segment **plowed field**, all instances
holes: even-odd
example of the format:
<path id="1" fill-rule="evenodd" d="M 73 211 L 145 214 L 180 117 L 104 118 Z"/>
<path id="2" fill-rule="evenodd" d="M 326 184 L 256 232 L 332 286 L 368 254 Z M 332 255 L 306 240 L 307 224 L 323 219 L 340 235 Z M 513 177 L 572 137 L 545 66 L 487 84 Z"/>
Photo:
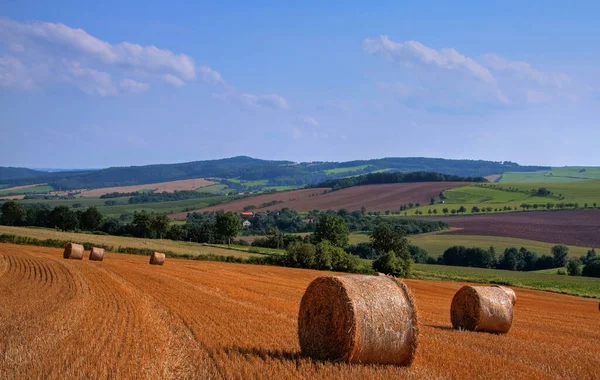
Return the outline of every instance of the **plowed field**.
<path id="1" fill-rule="evenodd" d="M 220 210 L 237 212 L 241 212 L 246 205 L 253 205 L 257 207 L 261 204 L 275 200 L 283 202 L 269 207 L 259 208 L 255 211 L 277 210 L 285 207 L 294 209 L 298 211 L 308 211 L 316 209 L 323 210 L 338 210 L 343 208 L 352 211 L 360 210 L 363 206 L 369 211 L 399 211 L 401 205 L 412 203 L 428 204 L 432 197 L 437 197 L 442 191 L 457 187 L 470 185 L 470 183 L 458 182 L 423 182 L 419 183 L 407 183 L 357 186 L 335 191 L 324 193 L 325 188 L 305 189 L 257 196 L 244 199 L 211 207 L 195 210 L 199 212 Z M 185 219 L 187 212 L 170 215 L 171 219 Z"/>
<path id="2" fill-rule="evenodd" d="M 557 211 L 521 212 L 506 214 L 496 214 L 437 218 L 446 222 L 452 227 L 461 228 L 447 233 L 465 235 L 487 235 L 527 239 L 559 244 L 565 244 L 586 247 L 600 247 L 600 210 L 579 210 L 577 211 Z"/>
<path id="3" fill-rule="evenodd" d="M 280 268 L 169 259 L 163 267 L 149 266 L 145 257 L 106 253 L 104 262 L 62 260 L 62 250 L 0 244 L 0 378 L 264 378 L 271 379 L 294 378 L 503 378 L 598 378 L 600 365 L 600 314 L 597 301 L 534 291 L 517 289 L 518 300 L 512 329 L 506 336 L 452 330 L 449 318 L 450 298 L 462 284 L 449 282 L 407 281 L 415 295 L 420 314 L 420 339 L 417 357 L 411 368 L 315 362 L 300 355 L 296 331 L 299 302 L 308 283 L 323 272 Z"/>

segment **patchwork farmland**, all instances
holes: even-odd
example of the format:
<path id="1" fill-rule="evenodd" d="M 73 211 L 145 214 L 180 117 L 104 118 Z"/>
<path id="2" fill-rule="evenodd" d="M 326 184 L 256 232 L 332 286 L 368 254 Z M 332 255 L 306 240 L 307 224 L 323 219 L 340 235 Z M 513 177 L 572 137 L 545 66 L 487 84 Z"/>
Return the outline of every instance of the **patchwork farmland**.
<path id="1" fill-rule="evenodd" d="M 419 342 L 416 359 L 410 367 L 349 364 L 313 361 L 300 353 L 297 334 L 297 322 L 300 299 L 309 282 L 325 272 L 170 259 L 163 267 L 149 266 L 147 257 L 107 253 L 103 262 L 62 260 L 62 250 L 2 244 L 0 248 L 0 300 L 1 378 L 137 377 L 142 378 L 395 378 L 471 378 L 475 374 L 497 378 L 547 378 L 563 377 L 595 378 L 600 364 L 597 300 L 518 289 L 513 324 L 508 334 L 502 335 L 452 330 L 450 320 L 450 303 L 453 294 L 464 284 L 453 282 L 406 280 L 415 296 L 419 313 Z"/>

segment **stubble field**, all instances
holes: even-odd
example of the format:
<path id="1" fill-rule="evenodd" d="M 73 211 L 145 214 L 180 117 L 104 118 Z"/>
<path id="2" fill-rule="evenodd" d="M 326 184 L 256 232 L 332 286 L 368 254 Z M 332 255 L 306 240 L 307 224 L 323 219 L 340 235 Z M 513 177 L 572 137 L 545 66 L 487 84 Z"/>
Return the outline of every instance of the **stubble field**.
<path id="1" fill-rule="evenodd" d="M 518 300 L 512 329 L 506 336 L 452 330 L 449 318 L 450 299 L 462 284 L 453 282 L 406 281 L 415 294 L 419 310 L 420 338 L 417 358 L 410 368 L 316 362 L 300 355 L 296 331 L 299 302 L 308 283 L 325 272 L 280 268 L 169 259 L 163 267 L 149 266 L 146 257 L 107 253 L 104 262 L 62 260 L 62 250 L 36 247 L 1 244 L 0 249 L 0 347 L 0 378 L 67 378 L 78 377 L 101 378 L 367 378 L 550 378 L 563 377 L 596 378 L 600 367 L 600 339 L 598 301 L 535 291 L 517 289 Z"/>

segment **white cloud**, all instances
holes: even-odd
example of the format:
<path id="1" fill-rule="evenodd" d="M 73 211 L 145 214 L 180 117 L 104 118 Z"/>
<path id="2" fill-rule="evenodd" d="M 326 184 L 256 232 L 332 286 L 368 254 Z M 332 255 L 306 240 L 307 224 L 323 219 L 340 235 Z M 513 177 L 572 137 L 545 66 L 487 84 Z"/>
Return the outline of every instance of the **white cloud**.
<path id="1" fill-rule="evenodd" d="M 118 90 L 111 77 L 110 74 L 93 69 L 81 67 L 79 62 L 74 61 L 70 62 L 66 61 L 64 63 L 68 70 L 74 80 L 74 83 L 84 92 L 90 95 L 111 96 L 117 95 Z"/>
<path id="2" fill-rule="evenodd" d="M 177 87 L 181 87 L 184 86 L 185 82 L 178 77 L 170 74 L 166 74 L 162 76 L 162 79 L 166 82 L 172 85 Z"/>
<path id="3" fill-rule="evenodd" d="M 381 55 L 398 63 L 411 64 L 417 64 L 436 67 L 451 70 L 462 70 L 482 81 L 486 83 L 494 83 L 495 79 L 489 70 L 472 59 L 459 53 L 454 48 L 443 48 L 439 51 L 424 45 L 417 41 L 408 41 L 401 43 L 390 40 L 388 36 L 383 35 L 375 39 L 365 39 L 363 42 L 363 48 L 367 53 Z"/>
<path id="4" fill-rule="evenodd" d="M 211 69 L 210 67 L 206 66 L 201 66 L 197 68 L 202 77 L 202 80 L 210 84 L 225 84 L 225 82 L 222 77 L 220 73 Z"/>
<path id="5" fill-rule="evenodd" d="M 286 110 L 290 108 L 288 103 L 285 98 L 277 94 L 259 95 L 234 91 L 234 92 L 227 93 L 213 94 L 213 98 L 240 104 L 250 109 L 264 108 Z"/>
<path id="6" fill-rule="evenodd" d="M 309 116 L 299 116 L 299 118 L 303 123 L 314 126 L 319 126 L 319 123 L 313 118 Z"/>
<path id="7" fill-rule="evenodd" d="M 166 49 L 161 49 L 154 46 L 143 46 L 128 42 L 112 44 L 92 36 L 82 29 L 72 28 L 61 23 L 39 22 L 39 21 L 24 23 L 5 18 L 0 18 L 0 41 L 35 49 L 59 56 L 63 54 L 70 55 L 108 65 L 139 70 L 151 74 L 168 74 L 176 76 L 183 80 L 189 80 L 194 79 L 196 75 L 194 61 L 187 55 L 174 53 Z"/>
<path id="8" fill-rule="evenodd" d="M 491 53 L 483 56 L 482 61 L 486 66 L 493 70 L 501 72 L 511 72 L 516 74 L 523 78 L 531 80 L 545 86 L 553 86 L 558 88 L 562 88 L 569 85 L 571 83 L 571 79 L 568 75 L 560 73 L 548 73 L 537 70 L 530 63 L 523 61 L 510 61 L 496 54 Z"/>
<path id="9" fill-rule="evenodd" d="M 17 58 L 6 55 L 0 57 L 0 87 L 17 89 L 22 90 L 29 90 L 35 87 L 34 81 L 27 69 Z"/>
<path id="10" fill-rule="evenodd" d="M 122 91 L 133 93 L 142 93 L 148 90 L 149 89 L 149 85 L 147 83 L 139 82 L 128 78 L 124 78 L 120 83 L 120 87 Z"/>

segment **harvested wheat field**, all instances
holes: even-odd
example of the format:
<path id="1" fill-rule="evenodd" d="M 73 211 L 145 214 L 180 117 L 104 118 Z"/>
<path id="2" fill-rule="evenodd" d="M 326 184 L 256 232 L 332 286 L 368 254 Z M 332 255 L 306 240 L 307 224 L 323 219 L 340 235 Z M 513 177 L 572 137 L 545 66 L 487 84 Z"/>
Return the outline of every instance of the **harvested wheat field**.
<path id="1" fill-rule="evenodd" d="M 415 296 L 419 314 L 419 343 L 415 360 L 409 368 L 383 365 L 355 365 L 313 361 L 300 355 L 297 328 L 300 301 L 309 283 L 324 272 L 294 269 L 170 259 L 162 266 L 148 266 L 148 257 L 106 253 L 103 262 L 63 259 L 62 250 L 1 244 L 0 253 L 0 378 L 258 378 L 450 378 L 597 378 L 600 374 L 600 317 L 597 300 L 516 289 L 519 302 L 515 305 L 513 323 L 509 333 L 501 335 L 453 330 L 450 320 L 450 305 L 454 294 L 464 284 L 452 282 L 406 281 Z"/>
<path id="2" fill-rule="evenodd" d="M 215 183 L 202 178 L 197 178 L 195 179 L 190 179 L 148 184 L 102 188 L 85 190 L 80 190 L 80 195 L 84 197 L 96 197 L 115 192 L 127 193 L 140 191 L 143 190 L 153 190 L 157 192 L 167 192 L 171 193 L 176 191 L 189 190 L 194 190 L 198 188 L 205 187 Z M 60 195 L 65 195 L 69 192 L 53 192 L 53 194 Z"/>

